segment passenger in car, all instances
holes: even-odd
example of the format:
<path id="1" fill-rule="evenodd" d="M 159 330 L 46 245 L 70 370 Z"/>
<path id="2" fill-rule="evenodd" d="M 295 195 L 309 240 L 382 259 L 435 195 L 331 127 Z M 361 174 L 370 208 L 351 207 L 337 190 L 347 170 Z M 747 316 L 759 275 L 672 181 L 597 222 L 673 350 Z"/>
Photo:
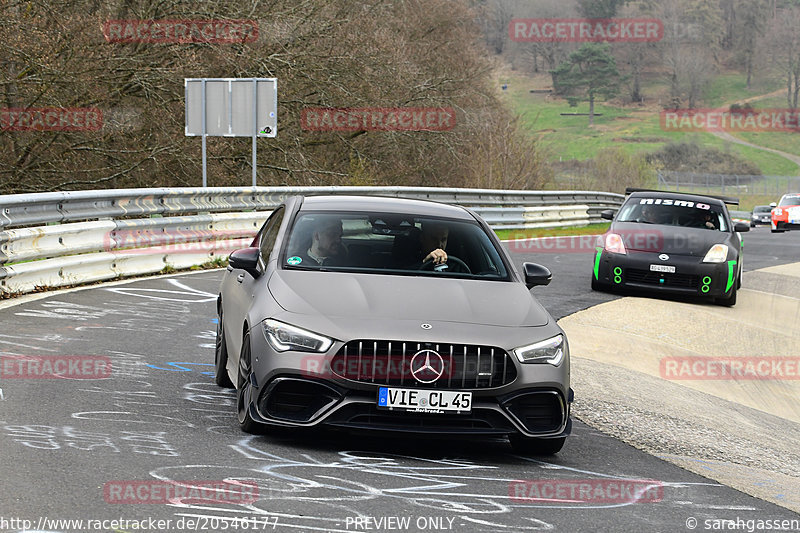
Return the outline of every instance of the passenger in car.
<path id="1" fill-rule="evenodd" d="M 325 216 L 316 221 L 312 234 L 311 246 L 308 249 L 297 254 L 302 260 L 301 264 L 306 265 L 340 265 L 347 260 L 347 251 L 342 242 L 343 229 L 341 219 L 337 217 L 329 216 Z"/>

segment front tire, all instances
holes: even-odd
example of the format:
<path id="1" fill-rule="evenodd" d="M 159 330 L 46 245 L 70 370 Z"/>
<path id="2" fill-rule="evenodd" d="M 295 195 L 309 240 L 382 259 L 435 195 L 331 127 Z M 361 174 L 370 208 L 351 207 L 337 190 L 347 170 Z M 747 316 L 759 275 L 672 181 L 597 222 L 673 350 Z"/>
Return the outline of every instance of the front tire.
<path id="1" fill-rule="evenodd" d="M 243 338 L 242 347 L 237 375 L 237 419 L 242 430 L 243 431 L 250 434 L 260 434 L 264 432 L 265 426 L 254 421 L 250 415 L 249 411 L 251 402 L 252 385 L 250 381 L 250 376 L 252 372 L 250 338 L 249 332 L 246 332 Z"/>
<path id="2" fill-rule="evenodd" d="M 554 455 L 561 450 L 566 440 L 566 437 L 550 438 L 535 438 L 525 437 L 518 434 L 508 436 L 514 451 L 520 454 L 529 455 Z"/>
<path id="3" fill-rule="evenodd" d="M 215 356 L 215 381 L 218 386 L 225 388 L 235 388 L 227 372 L 228 356 L 226 341 L 224 331 L 222 311 L 220 308 L 216 333 Z"/>

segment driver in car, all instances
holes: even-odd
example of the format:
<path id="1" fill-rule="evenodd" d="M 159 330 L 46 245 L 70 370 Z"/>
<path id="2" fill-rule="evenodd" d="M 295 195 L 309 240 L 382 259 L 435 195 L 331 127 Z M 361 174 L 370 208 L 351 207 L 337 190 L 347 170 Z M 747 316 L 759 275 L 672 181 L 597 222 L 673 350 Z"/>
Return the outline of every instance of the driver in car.
<path id="1" fill-rule="evenodd" d="M 440 265 L 447 262 L 447 254 L 445 251 L 449 234 L 449 229 L 447 225 L 433 222 L 423 222 L 421 226 L 421 232 L 419 238 L 420 247 L 418 255 L 423 263 L 429 260 L 433 261 L 434 265 Z"/>
<path id="2" fill-rule="evenodd" d="M 710 229 L 717 229 L 715 224 L 713 215 L 710 213 L 705 213 L 703 219 L 702 223 L 705 228 Z"/>
<path id="3" fill-rule="evenodd" d="M 448 256 L 445 250 L 449 235 L 449 227 L 445 224 L 434 221 L 423 221 L 420 228 L 413 227 L 408 235 L 399 235 L 396 239 L 392 253 L 397 265 L 403 268 L 420 269 L 423 265 L 432 263 L 434 267 L 441 267 L 448 261 Z"/>

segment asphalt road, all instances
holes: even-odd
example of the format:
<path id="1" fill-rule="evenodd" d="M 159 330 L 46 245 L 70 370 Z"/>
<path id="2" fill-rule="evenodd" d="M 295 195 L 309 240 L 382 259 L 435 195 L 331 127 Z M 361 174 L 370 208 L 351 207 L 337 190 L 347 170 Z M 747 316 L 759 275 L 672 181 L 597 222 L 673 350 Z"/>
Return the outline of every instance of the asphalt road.
<path id="1" fill-rule="evenodd" d="M 709 530 L 717 519 L 746 520 L 799 519 L 797 514 L 705 479 L 628 446 L 578 421 L 561 454 L 545 460 L 514 455 L 506 441 L 408 438 L 330 433 L 281 433 L 255 437 L 240 433 L 234 417 L 234 394 L 213 385 L 214 301 L 222 271 L 209 271 L 62 293 L 0 310 L 0 356 L 60 355 L 108 357 L 114 372 L 110 379 L 1 379 L 0 384 L 0 531 L 221 531 L 279 530 L 284 531 L 503 531 L 543 530 L 574 531 L 688 531 L 696 519 L 696 530 Z M 554 270 L 553 284 L 533 292 L 558 318 L 617 296 L 589 291 L 591 252 L 555 253 L 518 247 L 512 251 L 516 262 L 537 261 Z M 155 503 L 117 503 L 115 489 L 144 486 L 152 489 L 187 480 L 257 482 L 256 501 L 224 501 L 218 494 L 211 502 Z M 774 235 L 760 228 L 746 235 L 745 270 L 800 260 L 800 232 Z M 654 490 L 637 503 L 611 493 L 618 480 L 649 480 Z M 576 480 L 591 480 L 592 487 L 605 489 L 606 500 L 597 495 L 588 503 L 577 503 L 568 492 Z M 135 493 L 138 498 L 157 498 L 153 490 Z M 538 485 L 514 483 L 520 480 L 538 480 Z M 71 519 L 84 523 L 54 523 Z M 539 499 L 512 498 L 521 494 Z"/>

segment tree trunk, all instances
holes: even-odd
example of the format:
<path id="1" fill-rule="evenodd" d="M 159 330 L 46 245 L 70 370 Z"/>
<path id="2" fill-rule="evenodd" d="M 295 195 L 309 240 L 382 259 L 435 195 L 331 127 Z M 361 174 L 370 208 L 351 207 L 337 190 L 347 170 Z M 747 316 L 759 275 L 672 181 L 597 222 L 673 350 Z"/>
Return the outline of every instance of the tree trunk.
<path id="1" fill-rule="evenodd" d="M 747 74 L 746 85 L 747 90 L 751 90 L 751 79 L 752 75 L 753 65 L 752 57 L 748 57 L 746 63 L 746 70 Z"/>
<path id="2" fill-rule="evenodd" d="M 589 125 L 592 126 L 594 125 L 594 94 L 590 92 L 589 101 Z"/>
<path id="3" fill-rule="evenodd" d="M 642 101 L 641 88 L 641 67 L 638 63 L 634 66 L 633 77 L 633 86 L 631 96 L 632 101 L 640 103 Z"/>

